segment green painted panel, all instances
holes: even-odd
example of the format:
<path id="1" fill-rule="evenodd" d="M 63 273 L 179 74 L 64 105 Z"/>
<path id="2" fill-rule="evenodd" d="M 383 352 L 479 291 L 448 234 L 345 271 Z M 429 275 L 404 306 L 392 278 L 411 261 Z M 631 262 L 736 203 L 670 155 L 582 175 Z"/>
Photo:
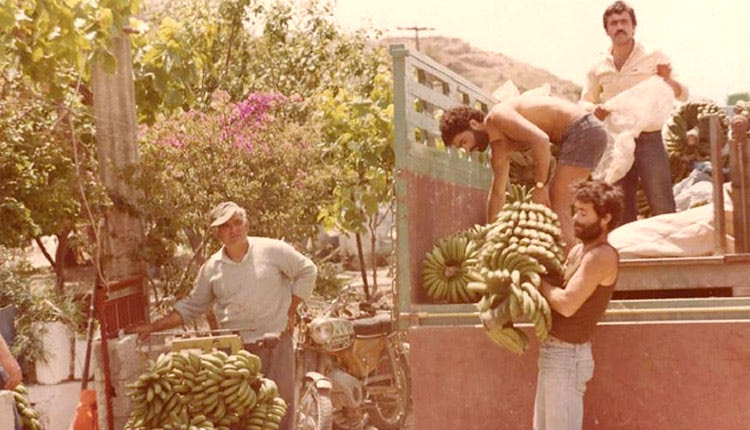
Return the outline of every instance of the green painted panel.
<path id="1" fill-rule="evenodd" d="M 408 81 L 406 84 L 407 93 L 421 100 L 423 100 L 440 109 L 444 110 L 461 104 L 459 100 L 452 98 L 414 81 Z"/>
<path id="2" fill-rule="evenodd" d="M 439 135 L 440 133 L 438 120 L 430 115 L 412 110 L 406 112 L 407 123 L 412 126 L 430 132 L 435 135 Z"/>
<path id="3" fill-rule="evenodd" d="M 469 104 L 477 100 L 491 105 L 492 99 L 471 83 L 423 54 L 409 51 L 400 46 L 391 46 L 390 50 L 393 60 L 394 92 L 394 142 L 397 171 L 405 170 L 464 186 L 487 190 L 493 178 L 485 156 L 467 154 L 462 151 L 436 149 L 415 140 L 415 130 L 419 129 L 423 137 L 439 137 L 439 123 L 432 113 L 432 108 L 445 109 L 459 104 L 463 94 L 467 95 Z M 408 217 L 408 184 L 396 175 L 396 209 L 398 308 L 404 310 L 412 308 L 410 289 L 410 268 Z M 430 104 L 427 111 L 421 112 L 416 110 L 416 99 Z M 437 305 L 428 312 L 445 312 L 449 307 Z M 416 79 L 420 73 L 426 80 L 424 85 Z M 448 89 L 448 95 L 443 93 Z"/>
<path id="4" fill-rule="evenodd" d="M 416 69 L 421 69 L 448 83 L 454 89 L 459 88 L 466 93 L 489 104 L 497 103 L 492 97 L 483 90 L 463 77 L 457 74 L 446 67 L 438 63 L 428 56 L 417 51 L 412 51 L 406 50 L 409 63 L 413 65 Z"/>
<path id="5" fill-rule="evenodd" d="M 397 236 L 396 240 L 397 280 L 397 285 L 399 300 L 396 311 L 397 313 L 399 309 L 405 310 L 411 308 L 410 279 L 409 230 L 408 232 L 408 205 L 406 200 L 407 190 L 407 181 L 397 176 L 396 177 L 396 224 Z"/>
<path id="6" fill-rule="evenodd" d="M 489 190 L 493 175 L 490 170 L 478 162 L 459 158 L 455 156 L 424 145 L 412 145 L 407 157 L 408 170 L 427 176 L 440 179 L 460 185 L 486 190 Z"/>

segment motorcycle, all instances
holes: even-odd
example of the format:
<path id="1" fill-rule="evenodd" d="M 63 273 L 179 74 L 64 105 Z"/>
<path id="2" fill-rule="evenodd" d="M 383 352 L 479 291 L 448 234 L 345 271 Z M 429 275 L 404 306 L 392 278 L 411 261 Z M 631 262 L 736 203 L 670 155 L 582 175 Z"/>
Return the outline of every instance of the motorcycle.
<path id="1" fill-rule="evenodd" d="M 322 316 L 314 317 L 307 314 L 301 316 L 296 349 L 298 384 L 296 420 L 298 430 L 327 430 L 334 429 L 361 430 L 366 425 L 372 425 L 381 430 L 396 430 L 404 426 L 410 401 L 410 380 L 408 362 L 408 345 L 404 340 L 404 334 L 396 329 L 390 313 L 377 313 L 365 318 L 350 319 L 332 316 L 333 312 L 340 306 L 337 298 Z"/>

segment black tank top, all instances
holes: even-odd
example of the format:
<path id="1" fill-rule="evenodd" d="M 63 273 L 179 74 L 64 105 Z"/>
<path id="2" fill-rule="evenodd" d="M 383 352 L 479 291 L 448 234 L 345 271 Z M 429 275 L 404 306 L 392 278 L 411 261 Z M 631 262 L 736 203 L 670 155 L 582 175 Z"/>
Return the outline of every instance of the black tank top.
<path id="1" fill-rule="evenodd" d="M 592 294 L 582 305 L 576 313 L 569 317 L 565 317 L 552 309 L 552 327 L 550 334 L 556 338 L 566 342 L 575 343 L 584 343 L 590 340 L 597 324 L 601 319 L 605 312 L 608 304 L 611 299 L 617 280 L 617 278 L 610 286 L 598 285 Z M 619 254 L 616 249 L 609 244 L 606 243 L 599 246 L 608 246 L 614 250 L 617 255 L 619 260 Z"/>

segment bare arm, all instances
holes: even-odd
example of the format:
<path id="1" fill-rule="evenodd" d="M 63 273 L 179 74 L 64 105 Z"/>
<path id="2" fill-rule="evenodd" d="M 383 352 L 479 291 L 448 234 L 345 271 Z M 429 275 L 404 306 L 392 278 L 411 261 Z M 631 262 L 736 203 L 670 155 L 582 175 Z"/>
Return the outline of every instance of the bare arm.
<path id="1" fill-rule="evenodd" d="M 296 316 L 297 316 L 296 312 L 298 307 L 304 300 L 301 298 L 293 294 L 291 297 L 291 301 L 290 305 L 288 309 L 288 316 L 287 325 L 286 329 L 291 332 L 293 330 L 296 320 Z"/>
<path id="2" fill-rule="evenodd" d="M 505 202 L 505 195 L 507 186 L 509 169 L 509 150 L 507 147 L 507 142 L 494 143 L 492 149 L 491 162 L 493 173 L 493 177 L 491 187 L 489 192 L 487 210 L 487 223 L 493 222 Z"/>
<path id="3" fill-rule="evenodd" d="M 534 177 L 534 181 L 546 183 L 551 159 L 550 140 L 546 132 L 524 117 L 513 108 L 507 106 L 507 108 L 493 112 L 488 120 L 489 124 L 498 129 L 502 129 L 503 133 L 508 139 L 529 144 L 531 152 L 535 162 Z"/>
<path id="4" fill-rule="evenodd" d="M 22 372 L 19 364 L 12 355 L 3 337 L 0 335 L 0 365 L 8 374 L 8 378 L 3 387 L 1 387 L 7 390 L 13 390 L 22 380 Z"/>
<path id="5" fill-rule="evenodd" d="M 547 300 L 551 308 L 564 316 L 569 317 L 576 313 L 582 305 L 593 293 L 598 285 L 612 279 L 616 276 L 618 262 L 617 255 L 610 247 L 598 247 L 583 255 L 579 269 L 573 275 L 564 288 L 553 286 L 543 281 L 540 290 Z"/>
<path id="6" fill-rule="evenodd" d="M 586 80 L 583 87 L 581 97 L 579 103 L 583 108 L 589 112 L 593 112 L 597 105 L 601 104 L 600 95 L 602 90 L 595 72 L 593 68 L 587 73 Z"/>
<path id="7" fill-rule="evenodd" d="M 656 74 L 663 78 L 666 83 L 671 87 L 674 93 L 676 98 L 681 101 L 686 101 L 688 96 L 688 92 L 686 87 L 672 77 L 672 69 L 670 63 L 666 63 L 657 65 Z"/>
<path id="8" fill-rule="evenodd" d="M 183 319 L 179 312 L 173 310 L 168 314 L 150 323 L 145 323 L 130 327 L 125 331 L 128 333 L 137 333 L 142 341 L 143 340 L 149 337 L 151 333 L 162 331 L 183 325 Z"/>

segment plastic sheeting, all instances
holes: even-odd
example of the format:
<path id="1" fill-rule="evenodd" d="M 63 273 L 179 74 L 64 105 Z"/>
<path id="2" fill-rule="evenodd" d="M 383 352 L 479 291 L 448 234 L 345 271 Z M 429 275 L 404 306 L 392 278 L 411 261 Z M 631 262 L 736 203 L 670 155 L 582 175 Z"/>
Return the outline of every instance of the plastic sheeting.
<path id="1" fill-rule="evenodd" d="M 622 178 L 630 169 L 634 160 L 635 138 L 639 136 L 641 132 L 648 130 L 660 130 L 669 117 L 674 107 L 674 92 L 661 77 L 653 76 L 607 101 L 604 106 L 611 114 L 603 121 L 610 136 L 610 140 L 598 165 L 592 174 L 595 179 L 603 180 L 611 184 Z"/>

